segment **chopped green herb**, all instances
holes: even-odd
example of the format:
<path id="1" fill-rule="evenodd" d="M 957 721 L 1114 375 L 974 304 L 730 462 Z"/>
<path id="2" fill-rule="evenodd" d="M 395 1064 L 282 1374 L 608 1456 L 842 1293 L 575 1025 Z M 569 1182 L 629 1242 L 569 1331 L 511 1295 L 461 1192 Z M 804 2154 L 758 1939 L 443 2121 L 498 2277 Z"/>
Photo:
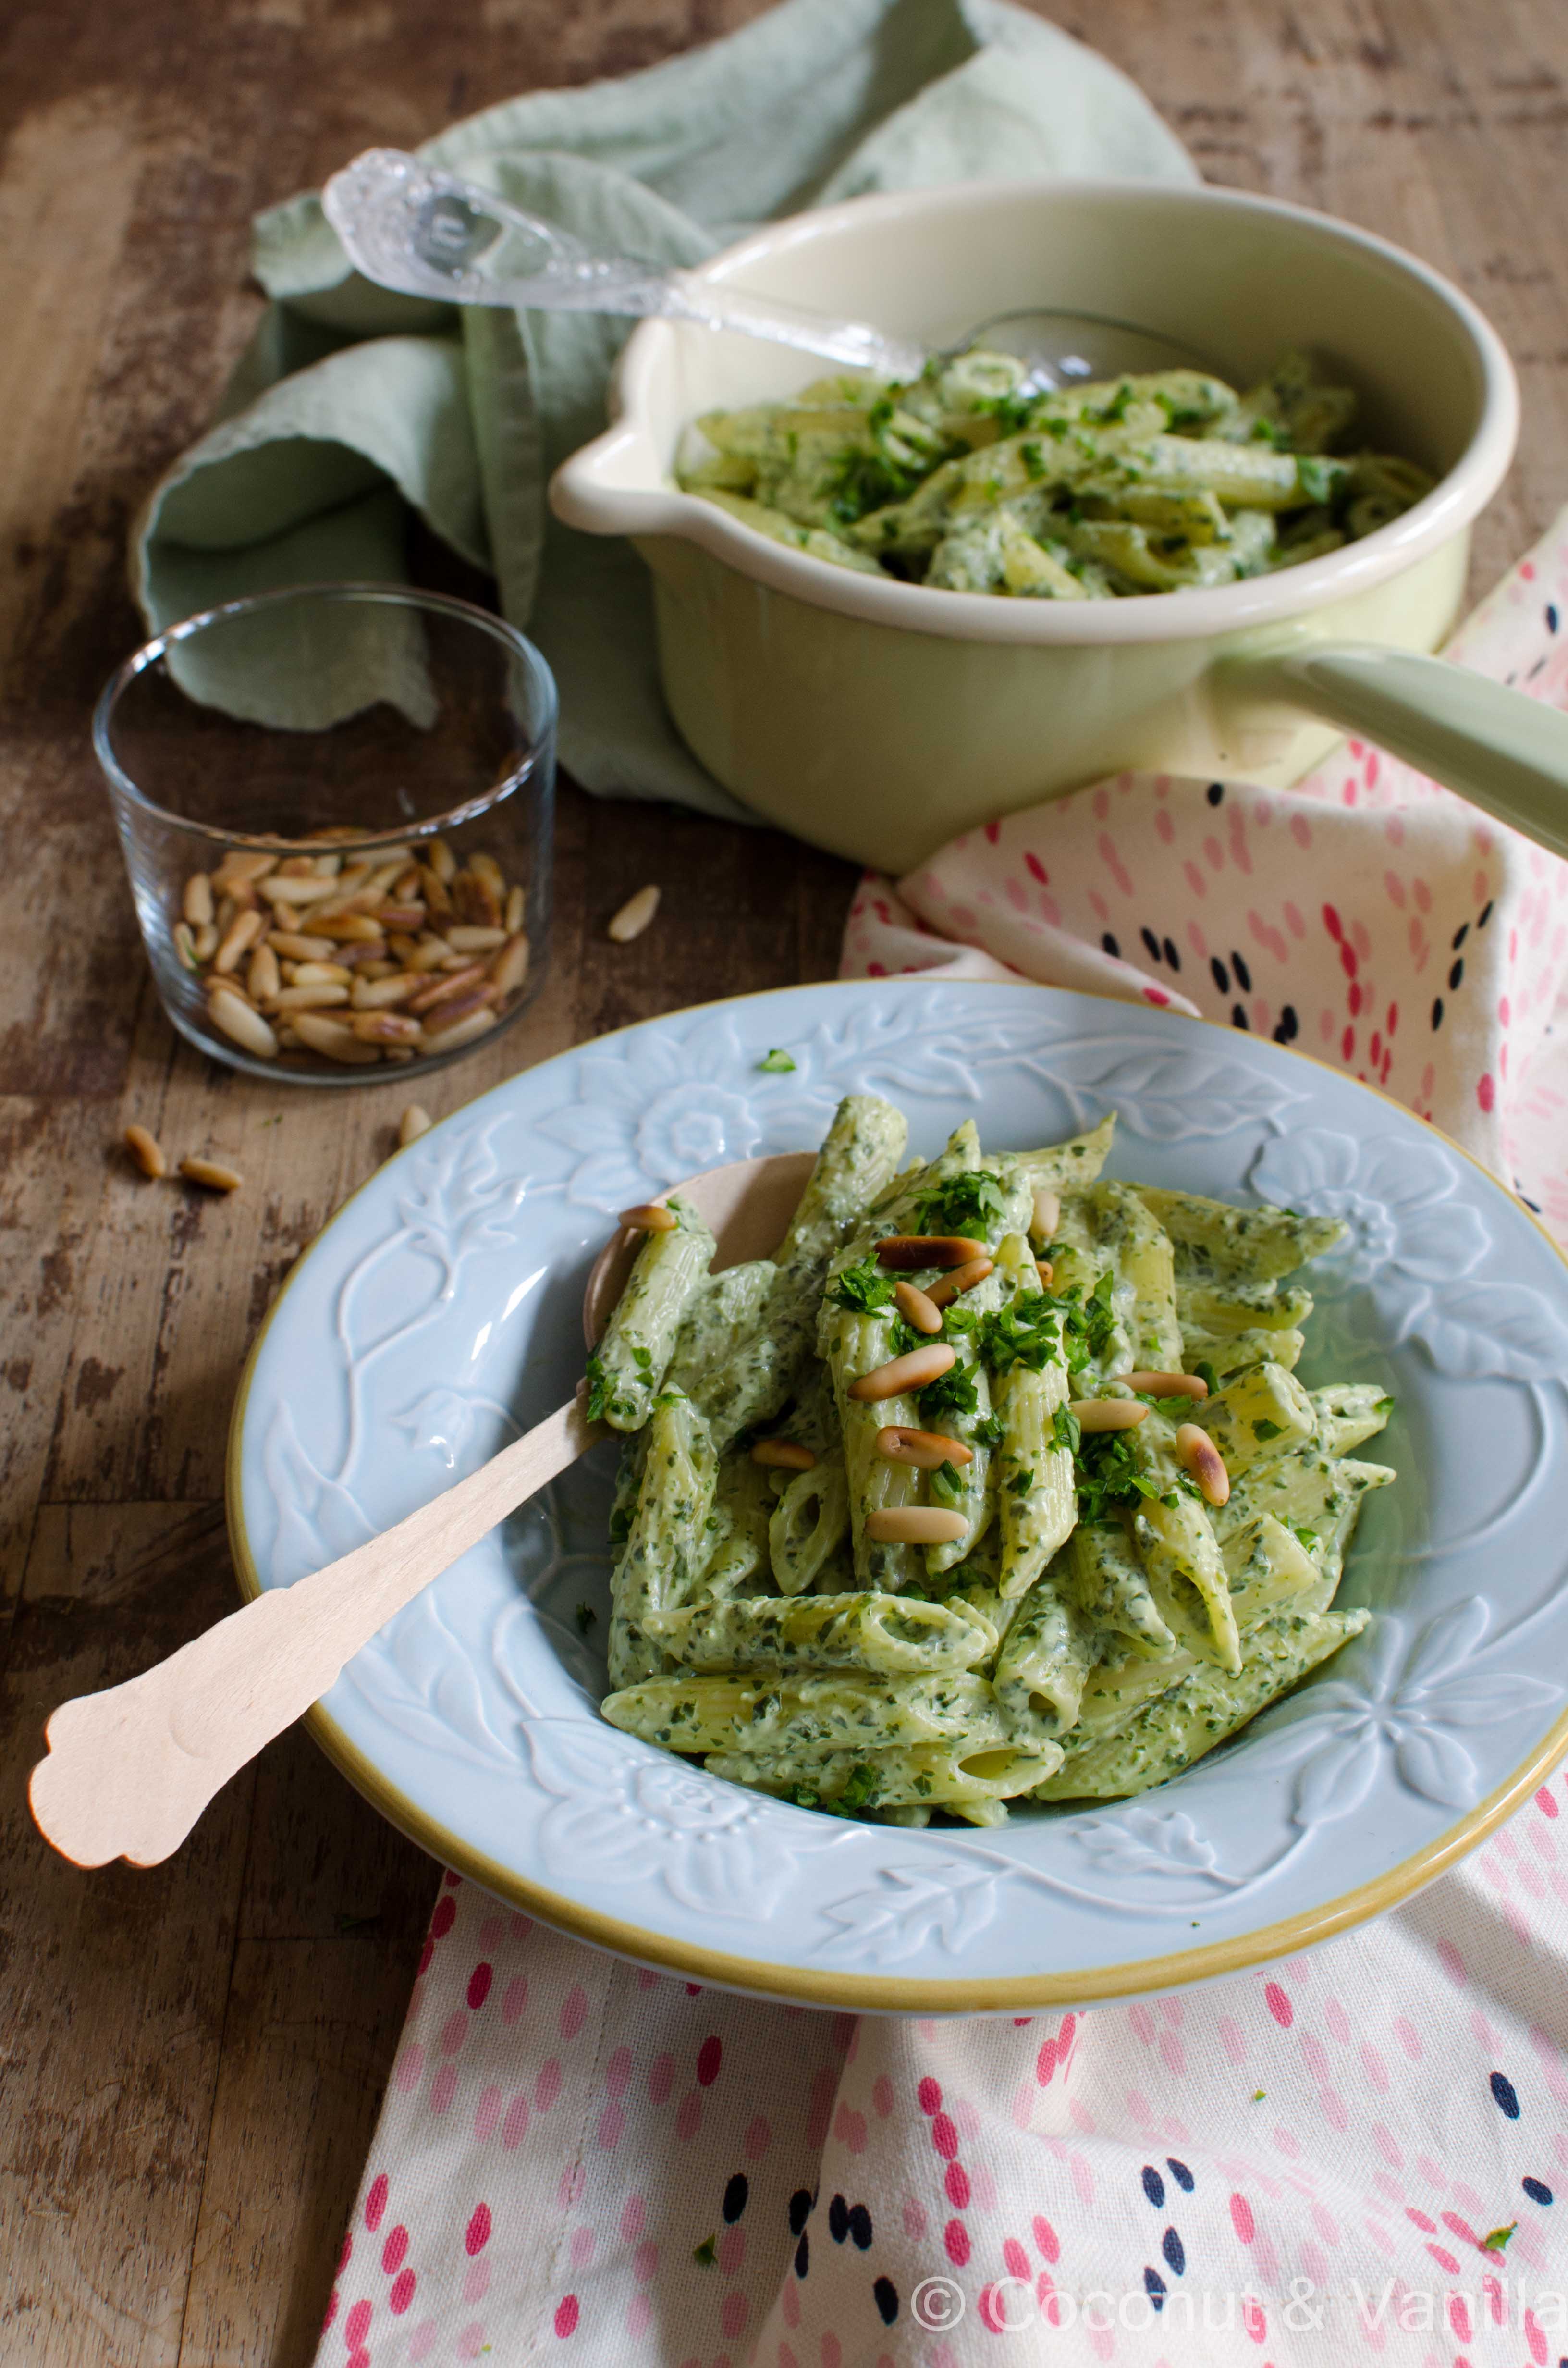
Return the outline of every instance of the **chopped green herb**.
<path id="1" fill-rule="evenodd" d="M 1393 1410 L 1397 1402 L 1392 1395 L 1385 1395 L 1375 1402 L 1373 1411 L 1381 1414 L 1388 1414 Z"/>
<path id="2" fill-rule="evenodd" d="M 969 1426 L 970 1438 L 977 1443 L 992 1449 L 999 1448 L 1005 1435 L 1005 1424 L 999 1413 L 992 1412 Z"/>
<path id="3" fill-rule="evenodd" d="M 1219 1392 L 1221 1385 L 1219 1377 L 1212 1362 L 1207 1359 L 1199 1360 L 1192 1370 L 1197 1378 L 1203 1380 L 1210 1394 L 1214 1395 Z"/>
<path id="4" fill-rule="evenodd" d="M 825 1297 L 834 1304 L 858 1313 L 876 1313 L 893 1304 L 897 1278 L 880 1267 L 874 1253 L 869 1253 L 863 1259 L 841 1272 L 827 1288 Z"/>
<path id="5" fill-rule="evenodd" d="M 922 1234 L 959 1235 L 980 1234 L 990 1239 L 1006 1215 L 1006 1202 L 998 1178 L 991 1172 L 982 1169 L 962 1173 L 918 1199 L 916 1230 Z"/>
<path id="6" fill-rule="evenodd" d="M 693 2249 L 692 2260 L 698 2265 L 706 2268 L 716 2266 L 716 2255 L 717 2240 L 716 2232 L 710 2234 Z"/>
<path id="7" fill-rule="evenodd" d="M 1253 2101 L 1260 2101 L 1266 2097 L 1267 2091 L 1260 2089 L 1253 2092 Z"/>
<path id="8" fill-rule="evenodd" d="M 788 1052 L 780 1048 L 771 1048 L 757 1065 L 762 1072 L 769 1074 L 787 1074 L 795 1072 L 797 1064 Z"/>
<path id="9" fill-rule="evenodd" d="M 1518 2226 L 1517 2220 L 1493 2229 L 1482 2239 L 1482 2248 L 1488 2251 L 1504 2252 Z"/>
<path id="10" fill-rule="evenodd" d="M 1266 1417 L 1256 1420 L 1251 1426 L 1256 1440 L 1262 1443 L 1281 1436 L 1283 1427 L 1271 1419 Z"/>
<path id="11" fill-rule="evenodd" d="M 965 1492 L 964 1477 L 949 1459 L 946 1459 L 930 1475 L 930 1495 L 937 1504 L 950 1509 L 961 1508 Z"/>
<path id="12" fill-rule="evenodd" d="M 918 1393 L 917 1405 L 924 1424 L 934 1425 L 945 1417 L 966 1417 L 978 1413 L 978 1395 L 972 1373 L 962 1365 L 956 1364 Z"/>
<path id="13" fill-rule="evenodd" d="M 869 1763 L 858 1763 L 836 1797 L 836 1806 L 846 1811 L 868 1806 L 873 1803 L 880 1790 L 880 1778 L 877 1769 Z"/>
<path id="14" fill-rule="evenodd" d="M 596 1351 L 588 1357 L 586 1367 L 586 1377 L 588 1384 L 587 1415 L 590 1421 L 601 1421 L 606 1414 L 608 1396 L 608 1387 L 600 1359 Z"/>
<path id="15" fill-rule="evenodd" d="M 1057 1448 L 1070 1454 L 1076 1454 L 1082 1440 L 1081 1423 L 1064 1404 L 1054 1410 L 1052 1417 L 1053 1435 Z"/>

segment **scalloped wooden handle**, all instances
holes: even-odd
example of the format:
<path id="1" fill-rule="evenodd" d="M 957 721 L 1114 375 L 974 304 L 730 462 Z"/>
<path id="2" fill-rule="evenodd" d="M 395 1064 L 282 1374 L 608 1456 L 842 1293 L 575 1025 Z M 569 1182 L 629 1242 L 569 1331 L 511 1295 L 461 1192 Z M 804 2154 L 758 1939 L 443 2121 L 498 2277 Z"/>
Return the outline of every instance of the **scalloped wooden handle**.
<path id="1" fill-rule="evenodd" d="M 48 1755 L 33 1769 L 28 1793 L 35 1821 L 57 1851 L 82 1866 L 99 1866 L 117 1857 L 148 1866 L 171 1855 L 227 1779 L 326 1691 L 347 1661 L 391 1617 L 508 1514 L 608 1433 L 587 1418 L 581 1394 L 492 1460 L 385 1532 L 290 1587 L 267 1590 L 152 1669 L 119 1686 L 63 1703 L 44 1728 Z"/>

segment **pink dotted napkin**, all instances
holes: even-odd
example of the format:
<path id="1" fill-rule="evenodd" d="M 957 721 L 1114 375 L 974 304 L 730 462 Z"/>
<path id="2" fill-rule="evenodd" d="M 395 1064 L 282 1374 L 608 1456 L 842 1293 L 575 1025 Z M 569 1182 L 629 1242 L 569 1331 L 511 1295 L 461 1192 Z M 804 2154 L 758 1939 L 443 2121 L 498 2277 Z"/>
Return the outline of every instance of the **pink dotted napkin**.
<path id="1" fill-rule="evenodd" d="M 1003 2368 L 1009 2362 L 1265 2368 L 1546 2368 L 1568 2355 L 1568 1794 L 1561 1771 L 1521 1815 L 1456 1872 L 1375 1925 L 1268 1972 L 1130 2007 L 997 2021 L 858 2019 L 745 2000 L 640 1969 L 558 1934 L 446 1875 L 322 2338 L 319 2368 L 480 2361 L 670 2368 Z M 1027 976 L 1172 1006 L 1300 1044 L 1403 1098 L 1511 1178 L 1568 1237 L 1568 1042 L 1559 1003 L 1568 968 L 1568 870 L 1397 764 L 1351 744 L 1295 791 L 1127 775 L 957 841 L 914 877 L 864 882 L 846 937 L 845 971 Z M 1568 706 L 1568 512 L 1457 636 L 1449 655 Z"/>
<path id="2" fill-rule="evenodd" d="M 1289 793 L 1244 784 L 1130 772 L 960 837 L 898 882 L 868 872 L 849 913 L 840 970 L 848 977 L 931 969 L 954 977 L 1022 977 L 1176 1008 L 1292 1044 L 1390 1092 L 1439 1126 L 1511 1183 L 1568 1240 L 1568 866 L 1396 760 L 1352 740 Z M 1568 509 L 1539 545 L 1487 598 L 1449 643 L 1447 657 L 1568 709 Z"/>

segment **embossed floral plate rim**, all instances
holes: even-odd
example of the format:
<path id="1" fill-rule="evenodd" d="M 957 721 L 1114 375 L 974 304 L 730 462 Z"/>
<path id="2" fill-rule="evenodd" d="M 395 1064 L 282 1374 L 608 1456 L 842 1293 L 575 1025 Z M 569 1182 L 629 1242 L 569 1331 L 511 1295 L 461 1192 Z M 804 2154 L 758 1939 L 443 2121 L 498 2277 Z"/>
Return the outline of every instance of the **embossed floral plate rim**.
<path id="1" fill-rule="evenodd" d="M 305 1721 L 324 1753 L 389 1821 L 433 1855 L 500 1897 L 584 1940 L 629 1957 L 723 1987 L 815 2005 L 900 2012 L 1001 2012 L 1019 2008 L 1086 2004 L 1202 1982 L 1273 1962 L 1383 1913 L 1452 1865 L 1513 1814 L 1568 1748 L 1568 1708 L 1540 1734 L 1524 1758 L 1450 1825 L 1372 1879 L 1222 1938 L 1132 1953 L 1093 1965 L 994 1974 L 903 1975 L 859 1970 L 850 1962 L 817 1965 L 712 1946 L 688 1933 L 604 1911 L 496 1855 L 411 1799 L 387 1764 L 360 1747 L 330 1710 L 317 1703 Z M 844 997 L 895 1001 L 926 983 L 909 979 L 778 989 L 694 1007 L 598 1038 L 504 1081 L 368 1178 L 300 1258 L 265 1320 L 246 1361 L 231 1426 L 228 1484 L 230 1533 L 241 1593 L 248 1599 L 263 1585 L 244 1520 L 242 1473 L 253 1386 L 268 1337 L 285 1302 L 324 1282 L 335 1249 L 326 1246 L 367 1198 L 388 1190 L 388 1177 L 455 1130 L 474 1133 L 479 1121 L 555 1070 L 599 1055 L 631 1037 L 671 1030 L 769 1003 L 799 1007 L 803 1025 L 819 997 L 842 1008 Z M 940 988 L 944 1011 L 959 987 L 964 999 L 1030 997 L 1043 1025 L 1062 1008 L 1090 1011 L 1102 1032 L 1135 1038 L 1152 1023 L 1176 1043 L 1197 1028 L 1244 1050 L 1243 1064 L 1295 1066 L 1393 1115 L 1394 1130 L 1409 1143 L 1436 1142 L 1478 1180 L 1481 1196 L 1539 1235 L 1552 1254 L 1562 1302 L 1568 1305 L 1563 1254 L 1544 1229 L 1473 1157 L 1388 1097 L 1301 1052 L 1236 1036 L 1213 1023 L 1056 989 L 948 981 Z M 1426 1701 L 1478 1643 L 1489 1616 L 1483 1604 L 1478 1631 L 1461 1605 L 1426 1624 L 1414 1642 L 1392 1705 Z M 1189 1817 L 1133 1803 L 1095 1862 L 1113 1866 L 1153 1863 L 1153 1854 L 1201 1867 Z M 1360 1713 L 1385 1701 L 1404 1628 L 1392 1615 L 1385 1621 L 1384 1678 L 1372 1698 L 1342 1685 L 1322 1711 L 1296 1721 L 1304 1729 L 1357 1731 Z M 1339 1770 L 1318 1782 L 1318 1792 L 1358 1782 L 1354 1744 L 1336 1748 Z M 1272 1748 L 1300 1760 L 1301 1745 L 1277 1727 Z M 1411 1788 L 1441 1800 L 1442 1767 Z M 1473 1698 L 1455 1713 L 1455 1725 L 1482 1725 Z M 994 1857 L 978 1835 L 961 1846 L 978 1861 Z M 1319 1760 L 1334 1755 L 1312 1750 L 1297 1794 Z M 1311 1085 L 1283 1100 L 1311 1102 Z M 1452 1227 L 1457 1201 L 1437 1212 Z M 960 1839 L 944 1832 L 939 1839 L 957 1849 Z M 1346 1815 L 1344 1806 L 1329 1805 L 1325 1816 Z M 899 1836 L 904 1845 L 928 1837 Z"/>

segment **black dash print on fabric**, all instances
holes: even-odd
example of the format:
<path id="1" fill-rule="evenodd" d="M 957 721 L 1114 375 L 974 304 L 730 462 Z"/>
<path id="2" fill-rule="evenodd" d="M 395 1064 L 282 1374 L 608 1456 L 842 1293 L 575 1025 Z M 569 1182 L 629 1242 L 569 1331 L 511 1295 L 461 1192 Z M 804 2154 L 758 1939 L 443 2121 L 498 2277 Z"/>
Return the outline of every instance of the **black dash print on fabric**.
<path id="1" fill-rule="evenodd" d="M 1249 965 L 1239 952 L 1233 950 L 1231 957 L 1231 966 L 1238 985 L 1244 993 L 1250 993 L 1253 989 Z"/>
<path id="2" fill-rule="evenodd" d="M 1457 991 L 1462 982 L 1464 966 L 1462 957 L 1456 960 L 1450 967 L 1448 979 L 1448 983 L 1450 992 Z"/>
<path id="3" fill-rule="evenodd" d="M 1560 619 L 1556 605 L 1548 603 L 1544 610 L 1544 617 L 1549 632 L 1555 635 L 1559 630 Z"/>
<path id="4" fill-rule="evenodd" d="M 858 2249 L 864 2251 L 869 2249 L 873 2237 L 873 2226 L 868 2208 L 862 2203 L 858 2203 L 850 2208 L 847 2224 L 849 2236 Z"/>
<path id="5" fill-rule="evenodd" d="M 1527 2176 L 1520 2180 L 1523 2190 L 1531 2200 L 1541 2206 L 1550 2206 L 1554 2201 L 1553 2191 L 1542 2181 L 1532 2177 Z"/>
<path id="6" fill-rule="evenodd" d="M 810 2257 L 809 2234 L 803 2229 L 800 2236 L 794 2257 L 794 2270 L 798 2279 L 804 2280 L 809 2273 Z"/>
<path id="7" fill-rule="evenodd" d="M 745 2209 L 749 2195 L 749 2181 L 744 2174 L 738 2172 L 731 2176 L 725 2186 L 722 2207 L 722 2215 L 726 2224 L 733 2224 L 739 2219 Z"/>
<path id="8" fill-rule="evenodd" d="M 1193 2193 L 1195 2187 L 1195 2176 L 1186 2163 L 1176 2158 L 1166 2157 L 1166 2166 L 1178 2186 L 1187 2193 Z"/>
<path id="9" fill-rule="evenodd" d="M 1212 806 L 1217 806 L 1221 803 L 1224 793 L 1223 782 L 1214 781 L 1209 784 L 1206 792 L 1208 803 Z"/>
<path id="10" fill-rule="evenodd" d="M 1179 2276 L 1185 2272 L 1186 2263 L 1185 2248 L 1175 2226 L 1166 2226 L 1162 2241 L 1162 2255 L 1173 2274 Z"/>
<path id="11" fill-rule="evenodd" d="M 1494 910 L 1494 901 L 1489 899 L 1479 915 L 1475 925 L 1478 930 L 1484 928 L 1487 924 Z"/>
<path id="12" fill-rule="evenodd" d="M 1222 996 L 1228 996 L 1231 990 L 1231 984 L 1228 971 L 1222 961 L 1217 957 L 1210 957 L 1210 968 L 1218 992 Z"/>
<path id="13" fill-rule="evenodd" d="M 1534 680 L 1543 670 L 1547 663 L 1547 658 L 1544 655 L 1533 662 L 1528 672 L 1526 680 Z"/>
<path id="14" fill-rule="evenodd" d="M 1144 2288 L 1150 2298 L 1154 2311 L 1158 2313 L 1163 2309 L 1168 2292 L 1165 2282 L 1154 2269 L 1145 2265 L 1142 2273 Z"/>
<path id="15" fill-rule="evenodd" d="M 1141 928 L 1140 933 L 1145 948 L 1152 961 L 1158 963 L 1162 958 L 1160 943 L 1153 932 L 1146 926 Z"/>
<path id="16" fill-rule="evenodd" d="M 1279 1021 L 1272 1030 L 1274 1041 L 1285 1044 L 1291 1042 L 1299 1033 L 1299 1019 L 1293 1006 L 1288 1004 L 1282 1007 Z"/>
<path id="17" fill-rule="evenodd" d="M 1494 2071 L 1490 2076 L 1490 2088 L 1494 2100 L 1505 2116 L 1512 2121 L 1520 2118 L 1520 2107 L 1517 2092 L 1511 2081 L 1501 2071 Z"/>
<path id="18" fill-rule="evenodd" d="M 874 2283 L 872 2291 L 875 2303 L 884 2324 L 891 2326 L 896 2320 L 900 2306 L 897 2290 L 886 2276 L 879 2276 Z"/>
<path id="19" fill-rule="evenodd" d="M 1165 961 L 1172 970 L 1179 972 L 1181 967 L 1180 955 L 1172 939 L 1167 936 L 1162 940 Z"/>
<path id="20" fill-rule="evenodd" d="M 1157 2209 L 1163 2207 L 1165 2200 L 1165 2184 L 1159 2173 L 1153 2166 L 1145 2165 L 1142 2169 L 1141 2175 L 1142 2189 L 1150 2203 Z"/>
<path id="21" fill-rule="evenodd" d="M 848 2207 L 842 2193 L 835 2193 L 831 2200 L 828 2214 L 828 2226 L 830 2235 L 835 2244 L 842 2245 L 845 2241 L 848 2228 Z"/>
<path id="22" fill-rule="evenodd" d="M 1440 1028 L 1444 1015 L 1444 1004 L 1439 996 L 1434 1000 L 1431 1014 L 1431 1028 L 1435 1031 Z"/>
<path id="23" fill-rule="evenodd" d="M 1244 1010 L 1239 1003 L 1233 1006 L 1231 1016 L 1231 1022 L 1233 1027 L 1244 1031 L 1249 1031 L 1249 1024 Z"/>
<path id="24" fill-rule="evenodd" d="M 814 2206 L 814 2198 L 811 2192 L 801 2188 L 792 2194 L 788 2209 L 789 2226 L 792 2236 L 800 2237 Z"/>
<path id="25" fill-rule="evenodd" d="M 1102 950 L 1113 959 L 1120 959 L 1119 942 L 1113 934 L 1108 931 L 1102 934 Z"/>
<path id="26" fill-rule="evenodd" d="M 1451 950 L 1457 952 L 1462 947 L 1469 933 L 1470 923 L 1460 925 L 1451 939 Z"/>

